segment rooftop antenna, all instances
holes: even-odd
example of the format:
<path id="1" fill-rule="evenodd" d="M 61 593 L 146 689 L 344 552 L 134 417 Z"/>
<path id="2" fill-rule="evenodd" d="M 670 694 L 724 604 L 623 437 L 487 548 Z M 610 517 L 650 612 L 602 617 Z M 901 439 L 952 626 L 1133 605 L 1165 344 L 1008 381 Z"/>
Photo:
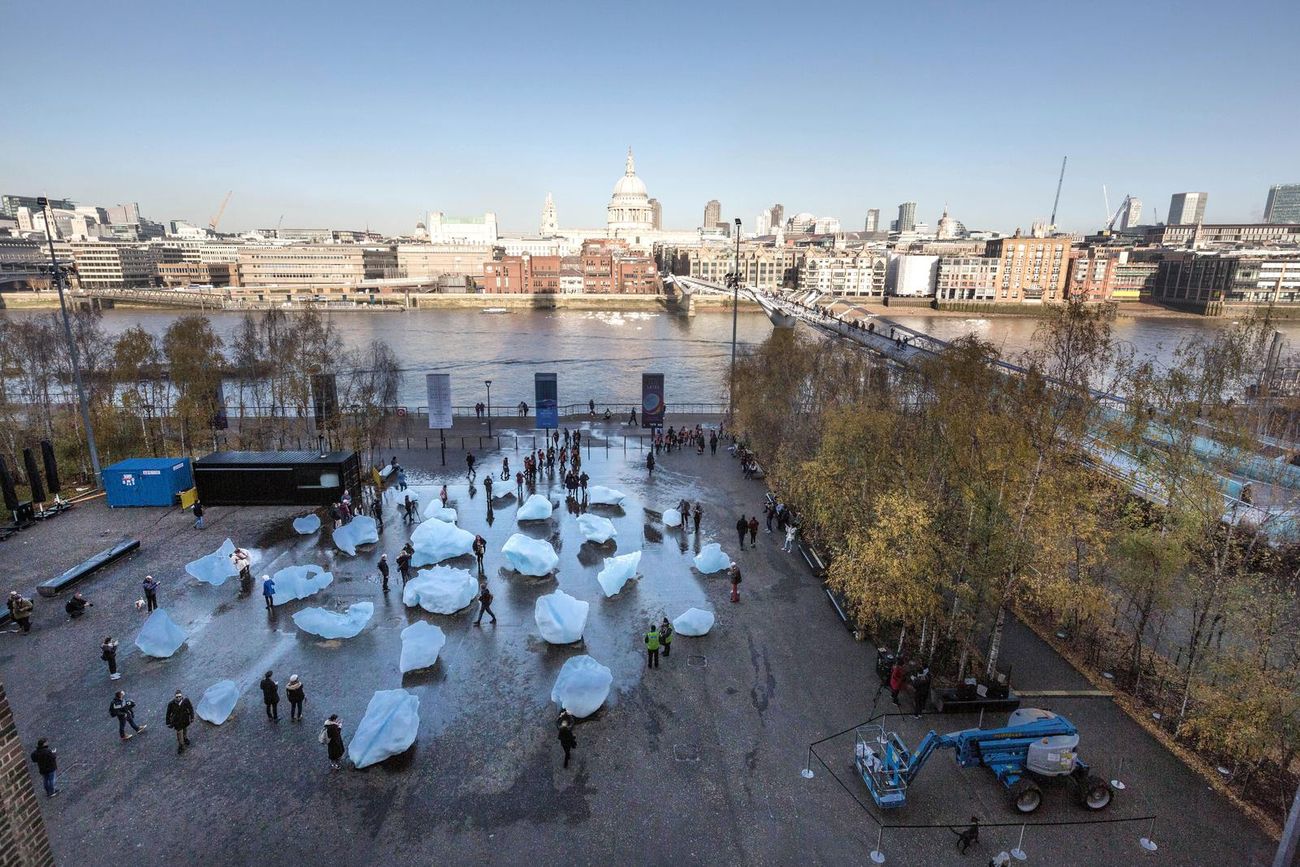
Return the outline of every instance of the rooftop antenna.
<path id="1" fill-rule="evenodd" d="M 1054 229 L 1056 225 L 1056 219 L 1059 202 L 1068 155 L 1063 157 L 1057 188 L 1050 221 L 1050 224 Z"/>

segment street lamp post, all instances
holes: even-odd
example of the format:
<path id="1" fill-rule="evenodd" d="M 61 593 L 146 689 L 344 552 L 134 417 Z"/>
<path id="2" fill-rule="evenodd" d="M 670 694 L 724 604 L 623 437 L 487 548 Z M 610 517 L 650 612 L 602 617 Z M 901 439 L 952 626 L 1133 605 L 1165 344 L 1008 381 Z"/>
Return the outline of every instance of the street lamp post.
<path id="1" fill-rule="evenodd" d="M 487 411 L 488 431 L 490 437 L 492 434 L 492 425 L 491 406 L 490 391 L 492 380 L 488 379 L 484 381 L 487 391 Z"/>
<path id="2" fill-rule="evenodd" d="M 733 293 L 733 328 L 731 354 L 728 418 L 734 423 L 734 406 L 735 374 L 737 339 L 738 303 L 739 290 L 741 279 L 739 260 L 739 254 L 741 219 L 737 217 L 735 221 L 735 254 L 733 271 L 731 278 Z"/>
<path id="3" fill-rule="evenodd" d="M 59 267 L 52 240 L 50 225 L 53 217 L 47 197 L 38 197 L 38 204 L 45 217 L 45 230 L 51 261 L 52 275 L 55 279 L 60 303 L 60 308 L 77 391 L 82 419 L 86 430 L 88 449 L 96 487 L 101 485 L 101 467 L 87 400 L 81 375 L 79 354 L 73 335 L 65 301 L 62 271 Z"/>

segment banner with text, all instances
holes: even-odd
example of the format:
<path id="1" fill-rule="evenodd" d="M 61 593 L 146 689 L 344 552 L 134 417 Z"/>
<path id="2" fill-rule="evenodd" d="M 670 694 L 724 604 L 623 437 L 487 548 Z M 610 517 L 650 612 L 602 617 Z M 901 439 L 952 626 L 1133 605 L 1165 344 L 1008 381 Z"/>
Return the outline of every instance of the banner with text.
<path id="1" fill-rule="evenodd" d="M 543 429 L 553 429 L 558 428 L 558 388 L 556 373 L 535 373 L 535 385 L 536 427 Z"/>
<path id="2" fill-rule="evenodd" d="M 665 410 L 664 387 L 664 374 L 643 373 L 642 380 L 642 428 L 662 427 Z"/>
<path id="3" fill-rule="evenodd" d="M 442 374 L 432 373 L 426 375 L 427 400 L 428 404 L 428 425 L 430 429 L 450 429 L 453 425 L 453 414 L 451 398 L 450 374 Z"/>

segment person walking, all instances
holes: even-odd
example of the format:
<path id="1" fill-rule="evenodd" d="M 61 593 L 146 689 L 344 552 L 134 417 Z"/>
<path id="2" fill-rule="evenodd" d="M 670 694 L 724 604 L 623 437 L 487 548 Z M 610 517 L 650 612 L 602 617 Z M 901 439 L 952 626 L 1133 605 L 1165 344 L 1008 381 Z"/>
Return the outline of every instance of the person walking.
<path id="1" fill-rule="evenodd" d="M 563 767 L 567 768 L 569 764 L 571 751 L 577 746 L 576 738 L 573 732 L 574 719 L 567 709 L 561 711 L 557 721 L 557 733 L 559 741 L 564 753 Z"/>
<path id="2" fill-rule="evenodd" d="M 630 412 L 630 416 L 628 422 L 629 426 L 634 427 L 637 425 L 637 416 L 635 407 L 633 407 Z"/>
<path id="3" fill-rule="evenodd" d="M 342 722 L 337 714 L 331 714 L 324 723 L 319 738 L 320 742 L 327 746 L 327 753 L 333 770 L 337 770 L 341 767 L 340 763 L 345 751 L 342 732 Z"/>
<path id="4" fill-rule="evenodd" d="M 117 691 L 110 705 L 109 712 L 111 717 L 117 718 L 119 729 L 119 737 L 121 741 L 125 741 L 147 728 L 147 725 L 143 726 L 137 724 L 134 719 L 134 712 L 135 702 L 128 699 L 124 691 Z M 125 732 L 128 725 L 132 728 L 133 732 L 129 737 Z"/>
<path id="5" fill-rule="evenodd" d="M 658 668 L 659 663 L 660 637 L 656 624 L 652 621 L 649 626 L 648 630 L 644 636 L 644 642 L 647 652 L 647 668 Z"/>
<path id="6" fill-rule="evenodd" d="M 42 779 L 47 797 L 53 797 L 59 793 L 57 786 L 57 764 L 56 751 L 50 747 L 46 738 L 39 738 L 35 749 L 31 754 L 31 759 L 37 766 Z"/>
<path id="7" fill-rule="evenodd" d="M 200 501 L 196 500 L 192 507 L 192 513 L 195 519 L 194 529 L 204 529 L 204 508 Z"/>
<path id="8" fill-rule="evenodd" d="M 765 530 L 768 534 L 772 533 L 772 524 L 776 514 L 774 505 L 769 501 L 764 505 L 765 521 Z"/>
<path id="9" fill-rule="evenodd" d="M 673 628 L 666 615 L 662 619 L 659 628 L 660 641 L 662 646 L 662 653 L 665 659 L 670 656 L 671 646 L 674 634 Z"/>
<path id="10" fill-rule="evenodd" d="M 405 587 L 410 577 L 411 566 L 411 562 L 413 555 L 413 546 L 408 542 L 399 553 L 396 560 L 403 587 Z"/>
<path id="11" fill-rule="evenodd" d="M 709 445 L 712 456 L 716 456 L 716 454 L 718 443 L 718 437 L 716 431 L 710 433 L 709 440 Z"/>
<path id="12" fill-rule="evenodd" d="M 507 482 L 510 478 L 510 469 L 508 457 L 503 457 L 502 467 L 500 479 Z"/>
<path id="13" fill-rule="evenodd" d="M 698 536 L 702 517 L 702 507 L 701 503 L 697 501 L 692 514 L 694 534 Z"/>
<path id="14" fill-rule="evenodd" d="M 655 460 L 654 451 L 647 452 L 646 463 L 649 476 L 652 477 L 655 466 Z"/>
<path id="15" fill-rule="evenodd" d="M 169 727 L 174 729 L 177 741 L 177 754 L 181 755 L 190 744 L 187 731 L 194 718 L 194 708 L 189 699 L 178 689 L 167 706 L 165 716 L 165 724 Z"/>
<path id="16" fill-rule="evenodd" d="M 751 545 L 751 548 L 756 548 L 756 540 L 758 529 L 758 521 L 756 516 L 751 516 L 748 523 L 748 527 Z M 743 546 L 743 539 L 742 541 L 742 548 Z"/>
<path id="17" fill-rule="evenodd" d="M 486 548 L 486 539 L 480 534 L 476 534 L 475 538 L 472 545 L 472 550 L 476 560 L 478 575 L 484 576 L 484 559 Z"/>
<path id="18" fill-rule="evenodd" d="M 389 580 L 390 572 L 386 554 L 381 554 L 377 567 L 381 578 L 382 593 L 387 594 L 389 591 Z"/>
<path id="19" fill-rule="evenodd" d="M 159 584 L 151 575 L 146 575 L 142 583 L 142 587 L 144 592 L 148 613 L 158 609 L 157 592 Z"/>
<path id="20" fill-rule="evenodd" d="M 729 567 L 729 576 L 731 584 L 731 592 L 730 601 L 733 603 L 739 603 L 740 599 L 739 586 L 742 580 L 741 571 L 736 563 L 732 561 Z"/>
<path id="21" fill-rule="evenodd" d="M 273 579 L 268 575 L 262 575 L 262 592 L 268 612 L 273 612 L 274 608 L 273 598 L 276 591 Z"/>
<path id="22" fill-rule="evenodd" d="M 788 553 L 793 553 L 794 545 L 798 531 L 797 527 L 792 524 L 786 528 L 785 535 L 785 541 L 782 550 Z"/>
<path id="23" fill-rule="evenodd" d="M 399 467 L 396 474 L 397 478 L 398 488 L 399 491 L 406 491 L 408 487 L 407 476 L 405 471 L 403 468 Z"/>
<path id="24" fill-rule="evenodd" d="M 745 540 L 748 530 L 748 521 L 742 513 L 736 524 L 736 529 L 738 533 L 739 548 L 743 549 L 745 545 Z"/>
<path id="25" fill-rule="evenodd" d="M 118 642 L 110 636 L 107 636 L 101 644 L 101 659 L 107 663 L 110 680 L 118 680 L 121 676 L 117 669 L 117 662 L 116 658 L 118 650 Z"/>
<path id="26" fill-rule="evenodd" d="M 296 722 L 301 722 L 303 706 L 305 699 L 305 691 L 303 683 L 298 674 L 293 674 L 286 685 L 285 693 L 290 705 L 290 720 Z"/>
<path id="27" fill-rule="evenodd" d="M 493 476 L 490 474 L 485 475 L 484 481 L 485 499 L 486 499 L 488 508 L 491 509 L 491 504 L 493 497 L 492 491 L 493 487 Z"/>
<path id="28" fill-rule="evenodd" d="M 475 465 L 476 459 L 472 452 L 466 454 L 466 460 L 468 471 L 468 478 L 471 483 L 476 479 L 476 472 Z"/>
<path id="29" fill-rule="evenodd" d="M 272 676 L 272 671 L 268 670 L 259 684 L 262 691 L 267 717 L 278 723 L 278 705 L 280 698 L 278 685 Z"/>
<path id="30" fill-rule="evenodd" d="M 11 617 L 20 628 L 23 634 L 30 633 L 31 628 L 30 619 L 34 606 L 31 600 L 22 596 L 16 591 L 11 591 L 7 604 Z"/>
<path id="31" fill-rule="evenodd" d="M 480 611 L 474 625 L 479 627 L 484 614 L 488 614 L 491 618 L 492 624 L 495 625 L 497 620 L 491 606 L 494 597 L 489 588 L 486 581 L 481 581 L 479 593 Z"/>

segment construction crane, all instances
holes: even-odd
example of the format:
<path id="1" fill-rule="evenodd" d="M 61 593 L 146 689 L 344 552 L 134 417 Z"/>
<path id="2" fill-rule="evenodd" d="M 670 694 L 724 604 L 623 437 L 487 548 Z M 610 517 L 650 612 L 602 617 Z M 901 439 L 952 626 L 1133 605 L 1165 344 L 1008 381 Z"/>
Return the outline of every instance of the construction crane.
<path id="1" fill-rule="evenodd" d="M 1132 199 L 1131 194 L 1126 194 L 1119 207 L 1110 217 L 1102 232 L 1103 235 L 1109 235 L 1113 234 L 1115 225 L 1128 208 Z M 1108 197 L 1107 195 L 1107 208 L 1109 208 Z"/>
<path id="2" fill-rule="evenodd" d="M 1054 229 L 1056 225 L 1056 219 L 1059 202 L 1068 156 L 1063 157 L 1057 188 L 1049 224 Z"/>
<path id="3" fill-rule="evenodd" d="M 225 196 L 219 208 L 215 214 L 211 219 L 208 225 L 209 230 L 215 233 L 218 225 L 221 219 L 233 193 L 233 190 L 229 190 Z"/>

